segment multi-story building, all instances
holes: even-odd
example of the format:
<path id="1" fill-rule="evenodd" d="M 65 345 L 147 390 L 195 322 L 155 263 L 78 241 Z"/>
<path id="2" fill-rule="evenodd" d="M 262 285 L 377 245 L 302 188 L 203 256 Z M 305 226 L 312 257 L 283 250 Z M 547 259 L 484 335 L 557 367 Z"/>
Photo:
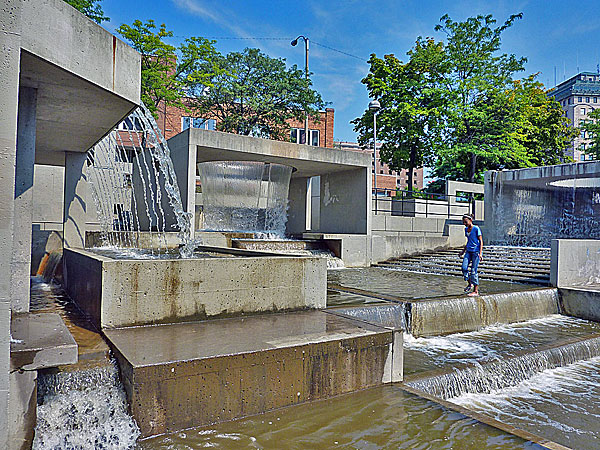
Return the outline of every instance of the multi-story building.
<path id="1" fill-rule="evenodd" d="M 379 151 L 382 143 L 378 143 L 377 148 L 377 164 L 372 160 L 372 172 L 377 174 L 376 180 L 378 189 L 384 189 L 392 191 L 398 190 L 408 190 L 408 169 L 404 169 L 399 172 L 391 170 L 389 166 L 381 161 L 379 155 Z M 355 142 L 338 141 L 334 143 L 335 147 L 340 149 L 368 153 L 373 156 L 373 148 L 364 148 Z M 415 168 L 413 172 L 413 189 L 423 189 L 423 167 Z M 372 180 L 375 181 L 375 176 Z"/>
<path id="2" fill-rule="evenodd" d="M 572 126 L 579 128 L 586 121 L 590 120 L 588 117 L 591 112 L 600 106 L 600 74 L 591 72 L 581 72 L 553 88 L 548 95 L 557 100 L 561 105 L 565 112 L 565 116 L 570 119 Z M 590 137 L 587 133 L 582 131 L 579 136 L 574 139 L 570 147 L 565 150 L 565 155 L 571 157 L 576 161 L 584 161 L 593 159 L 593 155 L 586 153 L 590 145 Z"/>
<path id="3" fill-rule="evenodd" d="M 157 123 L 165 136 L 168 139 L 191 127 L 209 130 L 216 130 L 218 126 L 218 120 L 199 117 L 191 115 L 181 108 L 161 104 L 158 109 L 158 116 Z M 320 111 L 319 121 L 309 120 L 309 145 L 332 148 L 333 144 L 334 112 L 334 108 L 327 108 L 323 111 Z M 300 121 L 292 119 L 288 121 L 290 128 L 290 140 L 293 142 L 306 143 L 305 137 L 304 120 Z"/>

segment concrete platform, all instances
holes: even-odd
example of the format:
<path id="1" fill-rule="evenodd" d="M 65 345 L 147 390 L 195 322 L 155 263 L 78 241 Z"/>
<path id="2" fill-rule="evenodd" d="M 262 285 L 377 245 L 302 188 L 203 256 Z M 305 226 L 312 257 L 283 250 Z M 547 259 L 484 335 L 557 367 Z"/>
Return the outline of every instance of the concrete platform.
<path id="1" fill-rule="evenodd" d="M 105 334 L 114 348 L 133 415 L 140 427 L 143 436 L 147 436 L 244 417 L 291 405 L 330 397 L 402 379 L 402 333 L 319 311 L 308 311 L 196 322 L 105 330 Z"/>
<path id="2" fill-rule="evenodd" d="M 559 288 L 561 306 L 564 314 L 592 321 L 600 322 L 600 285 L 592 285 L 588 286 L 567 286 Z"/>

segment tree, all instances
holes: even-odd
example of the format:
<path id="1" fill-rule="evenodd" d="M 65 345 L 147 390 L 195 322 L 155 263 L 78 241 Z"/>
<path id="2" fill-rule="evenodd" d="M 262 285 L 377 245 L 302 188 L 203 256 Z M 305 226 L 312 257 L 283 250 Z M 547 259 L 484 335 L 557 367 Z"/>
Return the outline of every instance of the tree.
<path id="1" fill-rule="evenodd" d="M 437 85 L 441 82 L 443 49 L 443 45 L 432 40 L 419 38 L 414 47 L 408 54 L 410 58 L 407 63 L 403 63 L 391 54 L 379 60 L 374 53 L 370 59 L 370 73 L 361 81 L 366 85 L 370 97 L 378 100 L 382 106 L 377 115 L 378 131 L 378 140 L 381 144 L 380 155 L 381 160 L 389 165 L 392 170 L 398 171 L 408 168 L 408 190 L 413 190 L 413 173 L 415 168 L 423 165 L 425 161 L 430 161 L 441 139 L 442 119 L 439 108 L 444 103 Z M 359 135 L 359 144 L 373 148 L 373 113 L 367 110 L 363 116 L 354 120 L 355 130 Z"/>
<path id="2" fill-rule="evenodd" d="M 104 13 L 100 5 L 100 0 L 64 0 L 69 4 L 84 14 L 89 18 L 100 25 L 104 21 L 111 21 L 108 17 L 104 16 Z"/>
<path id="3" fill-rule="evenodd" d="M 295 65 L 287 69 L 285 59 L 271 58 L 257 49 L 247 48 L 242 52 L 232 52 L 220 58 L 218 64 L 219 70 L 215 72 L 206 88 L 198 93 L 192 104 L 204 117 L 216 119 L 220 131 L 280 139 L 288 138 L 289 128 L 287 121 L 292 118 L 302 120 L 306 112 L 318 120 L 318 113 L 325 105 L 319 93 L 312 89 L 310 79 L 306 79 L 303 71 Z"/>
<path id="4" fill-rule="evenodd" d="M 501 159 L 501 149 L 497 144 L 503 137 L 503 133 L 498 127 L 498 118 L 489 101 L 498 100 L 497 94 L 507 89 L 512 82 L 512 75 L 523 70 L 527 58 L 518 58 L 514 55 L 498 54 L 501 46 L 501 34 L 523 15 L 511 15 L 501 26 L 494 26 L 496 22 L 491 15 L 472 17 L 463 22 L 453 22 L 447 14 L 441 18 L 442 24 L 436 26 L 434 30 L 445 32 L 447 41 L 444 53 L 444 66 L 448 69 L 443 75 L 443 85 L 447 91 L 445 97 L 448 102 L 445 109 L 445 119 L 447 123 L 447 134 L 444 147 L 438 156 L 438 164 L 434 173 L 441 177 L 446 177 L 450 168 L 455 179 L 473 182 L 481 180 L 482 174 L 488 168 L 489 162 Z"/>
<path id="5" fill-rule="evenodd" d="M 586 120 L 581 127 L 581 130 L 587 132 L 591 141 L 590 146 L 586 153 L 594 155 L 595 159 L 600 159 L 600 109 L 594 109 L 588 116 L 590 120 Z"/>
<path id="6" fill-rule="evenodd" d="M 142 100 L 151 112 L 155 115 L 159 104 L 163 102 L 167 105 L 179 107 L 189 112 L 189 104 L 185 100 L 188 95 L 202 91 L 211 85 L 210 81 L 216 74 L 220 74 L 225 69 L 219 68 L 219 63 L 221 56 L 214 47 L 215 42 L 201 37 L 189 37 L 178 48 L 164 41 L 173 36 L 173 32 L 167 30 L 164 23 L 158 28 L 152 19 L 144 23 L 136 19 L 131 26 L 124 24 L 117 29 L 118 33 L 130 43 L 133 48 L 142 54 L 141 69 L 141 94 Z"/>

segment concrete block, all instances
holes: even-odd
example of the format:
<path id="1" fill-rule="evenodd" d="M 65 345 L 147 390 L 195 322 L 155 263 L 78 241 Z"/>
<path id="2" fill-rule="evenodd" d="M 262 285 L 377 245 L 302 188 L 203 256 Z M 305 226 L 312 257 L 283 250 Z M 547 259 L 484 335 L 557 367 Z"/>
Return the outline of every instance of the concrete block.
<path id="1" fill-rule="evenodd" d="M 382 231 L 386 230 L 386 216 L 384 215 L 372 215 L 371 221 L 372 231 Z"/>
<path id="2" fill-rule="evenodd" d="M 346 267 L 364 267 L 368 266 L 370 261 L 369 254 L 370 247 L 369 245 L 370 238 L 365 235 L 343 235 L 341 246 L 341 257 Z"/>
<path id="3" fill-rule="evenodd" d="M 600 284 L 600 240 L 572 239 L 555 239 L 551 241 L 551 257 L 550 280 L 551 285 L 559 287 Z"/>
<path id="4" fill-rule="evenodd" d="M 399 369 L 388 356 L 393 352 L 394 338 L 390 330 L 318 311 L 283 314 L 272 314 L 233 319 L 106 330 L 106 335 L 114 347 L 133 415 L 141 429 L 142 437 L 236 419 L 283 407 L 326 398 L 389 382 L 392 377 L 392 368 Z"/>
<path id="5" fill-rule="evenodd" d="M 567 315 L 593 321 L 600 322 L 600 289 L 582 288 L 568 287 L 570 288 L 559 288 L 562 312 Z"/>
<path id="6" fill-rule="evenodd" d="M 413 220 L 413 231 L 430 232 L 437 232 L 438 228 L 438 219 L 429 218 L 415 217 Z"/>
<path id="7" fill-rule="evenodd" d="M 385 216 L 386 223 L 385 230 L 388 231 L 413 231 L 413 218 L 409 217 Z"/>
<path id="8" fill-rule="evenodd" d="M 66 289 L 71 298 L 90 316 L 97 325 L 106 328 L 177 321 L 255 312 L 315 308 L 323 308 L 326 303 L 326 262 L 324 258 L 275 256 L 249 257 L 234 257 L 225 255 L 221 257 L 160 260 L 155 259 L 117 260 L 105 257 L 81 249 L 67 249 L 64 254 Z"/>

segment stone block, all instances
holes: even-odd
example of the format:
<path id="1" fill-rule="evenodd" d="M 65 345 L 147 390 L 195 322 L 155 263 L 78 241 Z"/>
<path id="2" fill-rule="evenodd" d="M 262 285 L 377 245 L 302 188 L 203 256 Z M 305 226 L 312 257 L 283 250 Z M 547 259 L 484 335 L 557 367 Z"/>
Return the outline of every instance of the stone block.
<path id="1" fill-rule="evenodd" d="M 568 288 L 559 288 L 561 303 L 561 308 L 564 313 L 571 316 L 593 321 L 600 322 L 600 288 L 584 287 L 578 288 L 570 287 Z"/>
<path id="2" fill-rule="evenodd" d="M 600 241 L 588 239 L 555 239 L 551 241 L 551 257 L 550 280 L 551 285 L 559 287 L 578 286 L 583 286 L 593 284 L 600 284 Z"/>
<path id="3" fill-rule="evenodd" d="M 413 220 L 413 231 L 428 232 L 438 232 L 438 219 L 431 218 L 415 217 Z"/>
<path id="4" fill-rule="evenodd" d="M 386 230 L 386 217 L 385 215 L 381 215 L 377 214 L 379 215 L 372 215 L 371 222 L 371 227 L 373 231 L 382 231 Z"/>

